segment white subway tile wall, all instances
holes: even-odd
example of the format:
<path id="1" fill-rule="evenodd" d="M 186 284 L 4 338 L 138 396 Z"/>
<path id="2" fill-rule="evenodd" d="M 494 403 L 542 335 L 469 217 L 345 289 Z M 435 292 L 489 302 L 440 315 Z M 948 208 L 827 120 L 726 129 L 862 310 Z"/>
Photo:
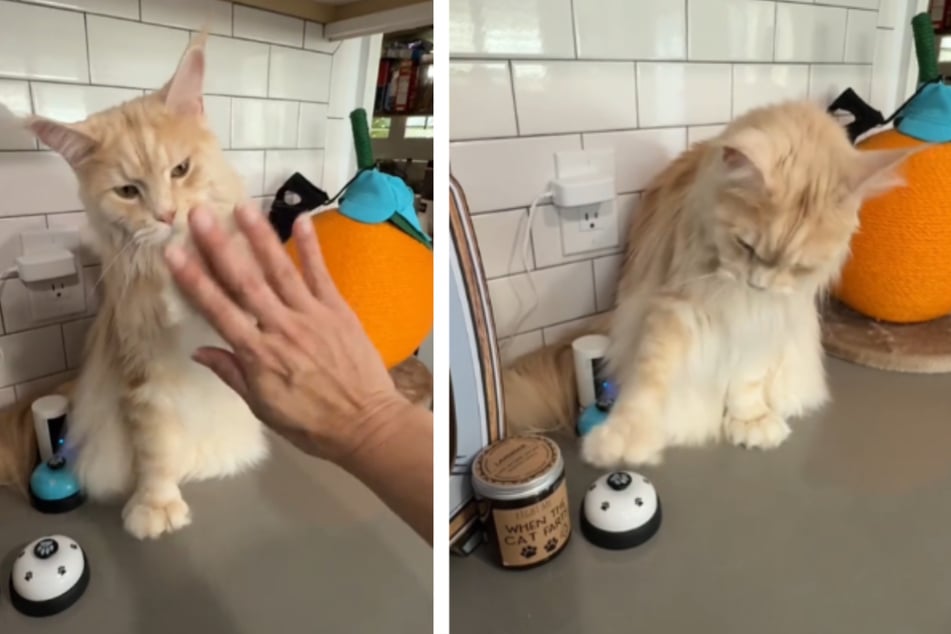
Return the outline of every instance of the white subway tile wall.
<path id="1" fill-rule="evenodd" d="M 355 79 L 361 75 L 361 40 L 330 42 L 324 38 L 322 25 L 217 0 L 76 0 L 20 1 L 0 0 L 0 192 L 0 272 L 11 267 L 20 253 L 19 233 L 25 230 L 62 227 L 87 228 L 75 181 L 65 162 L 27 135 L 12 116 L 35 114 L 65 121 L 76 121 L 160 87 L 172 73 L 190 37 L 206 25 L 212 33 L 207 46 L 206 115 L 228 157 L 245 180 L 249 194 L 267 206 L 276 190 L 295 170 L 324 187 L 325 154 L 339 161 L 350 141 L 348 115 L 360 98 Z M 85 337 L 98 305 L 99 261 L 84 249 L 82 276 L 88 307 L 86 313 L 60 323 L 37 324 L 31 319 L 25 287 L 12 278 L 0 284 L 0 407 L 34 395 L 73 375 L 81 363 Z M 339 131 L 335 149 L 329 149 L 329 130 Z M 333 171 L 351 171 L 349 163 Z"/>
<path id="2" fill-rule="evenodd" d="M 901 102 L 900 61 L 911 0 L 800 0 L 450 0 L 450 169 L 466 192 L 488 281 L 504 359 L 508 360 L 567 334 L 594 315 L 611 309 L 628 220 L 637 212 L 641 191 L 664 165 L 689 145 L 717 135 L 729 121 L 752 108 L 788 99 L 811 98 L 826 105 L 848 86 L 888 114 Z M 531 202 L 546 191 L 555 171 L 553 154 L 559 150 L 613 148 L 616 171 L 616 211 L 621 237 L 615 247 L 581 254 L 565 255 L 559 212 L 550 205 L 539 205 L 532 222 L 529 252 L 523 263 L 521 248 Z"/>

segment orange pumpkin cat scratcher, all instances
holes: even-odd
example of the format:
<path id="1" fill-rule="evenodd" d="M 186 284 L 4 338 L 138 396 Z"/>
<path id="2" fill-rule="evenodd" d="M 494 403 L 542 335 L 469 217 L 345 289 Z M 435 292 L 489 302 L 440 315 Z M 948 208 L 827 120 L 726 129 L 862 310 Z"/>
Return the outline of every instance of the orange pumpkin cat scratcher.
<path id="1" fill-rule="evenodd" d="M 841 302 L 856 312 L 876 320 L 904 324 L 930 321 L 951 314 L 951 192 L 948 188 L 947 174 L 951 164 L 951 92 L 940 74 L 934 31 L 930 15 L 925 11 L 913 17 L 912 26 L 919 71 L 919 86 L 915 93 L 887 120 L 848 90 L 834 104 L 851 100 L 860 106 L 847 111 L 857 115 L 849 126 L 851 138 L 855 138 L 874 127 L 894 122 L 894 128 L 874 135 L 857 145 L 862 150 L 912 150 L 901 168 L 906 187 L 899 187 L 879 197 L 866 200 L 860 212 L 860 226 L 851 243 L 851 257 L 845 265 L 840 282 L 832 292 Z"/>
<path id="2" fill-rule="evenodd" d="M 339 290 L 359 318 L 370 339 L 380 353 L 389 370 L 414 353 L 431 329 L 433 312 L 433 253 L 426 246 L 390 223 L 364 224 L 346 217 L 337 210 L 329 210 L 312 216 L 312 220 L 328 270 Z M 285 244 L 290 257 L 300 266 L 294 240 Z"/>
<path id="3" fill-rule="evenodd" d="M 326 210 L 311 217 L 327 268 L 337 287 L 359 319 L 389 370 L 413 355 L 431 330 L 433 321 L 433 255 L 430 238 L 422 230 L 415 210 L 413 192 L 401 179 L 379 172 L 375 167 L 365 110 L 359 109 L 351 113 L 351 123 L 359 170 L 357 174 L 334 199 L 340 199 L 337 209 Z M 295 243 L 290 239 L 284 247 L 299 269 L 300 263 Z"/>
<path id="4" fill-rule="evenodd" d="M 951 313 L 951 199 L 948 188 L 948 170 L 951 166 L 951 145 L 944 144 L 930 147 L 910 157 L 903 169 L 908 185 L 866 202 L 861 210 L 861 225 L 851 244 L 852 255 L 845 267 L 835 294 L 845 304 L 861 313 L 879 320 L 901 323 L 928 321 Z M 869 150 L 906 148 L 923 143 L 894 129 L 873 136 L 858 145 Z"/>

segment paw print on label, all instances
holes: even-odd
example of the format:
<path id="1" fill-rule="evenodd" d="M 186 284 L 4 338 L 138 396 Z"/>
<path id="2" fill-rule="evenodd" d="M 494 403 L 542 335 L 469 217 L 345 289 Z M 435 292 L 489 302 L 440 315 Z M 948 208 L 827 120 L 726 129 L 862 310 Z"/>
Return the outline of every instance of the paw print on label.
<path id="1" fill-rule="evenodd" d="M 602 511 L 606 511 L 610 508 L 610 504 L 608 501 L 604 501 L 603 503 L 602 501 L 601 507 L 600 507 Z"/>
<path id="2" fill-rule="evenodd" d="M 25 581 L 29 582 L 30 581 L 31 581 L 33 577 L 33 573 L 31 571 L 27 571 L 27 572 L 24 577 Z"/>
<path id="3" fill-rule="evenodd" d="M 533 558 L 537 553 L 537 549 L 533 546 L 526 546 L 521 549 L 521 554 L 524 558 L 529 559 Z"/>
<path id="4" fill-rule="evenodd" d="M 65 566 L 60 565 L 62 566 L 58 566 L 57 573 L 61 576 L 65 575 L 67 571 Z"/>
<path id="5" fill-rule="evenodd" d="M 53 538 L 44 538 L 37 543 L 34 549 L 34 555 L 40 559 L 46 559 L 50 557 L 58 551 L 58 543 Z"/>
<path id="6" fill-rule="evenodd" d="M 643 505 L 643 501 L 642 498 L 638 497 L 636 498 L 635 499 L 635 505 L 639 507 Z"/>
<path id="7" fill-rule="evenodd" d="M 623 472 L 615 472 L 610 475 L 607 480 L 607 483 L 610 488 L 616 491 L 620 491 L 626 489 L 631 484 L 632 480 L 631 476 L 627 473 Z"/>
<path id="8" fill-rule="evenodd" d="M 75 550 L 78 549 L 78 545 L 74 543 L 70 543 L 70 548 Z"/>
<path id="9" fill-rule="evenodd" d="M 558 540 L 555 538 L 551 538 L 545 543 L 544 548 L 546 552 L 551 553 L 555 550 L 558 544 Z"/>

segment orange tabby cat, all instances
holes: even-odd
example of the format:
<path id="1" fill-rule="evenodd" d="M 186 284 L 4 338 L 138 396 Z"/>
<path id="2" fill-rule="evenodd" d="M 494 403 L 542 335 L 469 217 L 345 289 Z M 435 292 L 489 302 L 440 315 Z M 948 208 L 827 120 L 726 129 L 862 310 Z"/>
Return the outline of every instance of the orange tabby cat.
<path id="1" fill-rule="evenodd" d="M 719 137 L 692 147 L 665 169 L 649 188 L 631 226 L 614 311 L 602 326 L 610 333 L 609 372 L 620 384 L 619 397 L 606 421 L 583 439 L 582 453 L 587 462 L 603 467 L 657 463 L 665 446 L 704 443 L 724 436 L 736 445 L 765 448 L 778 446 L 791 432 L 786 420 L 813 410 L 827 399 L 816 298 L 836 276 L 847 256 L 850 238 L 859 225 L 859 203 L 900 183 L 896 170 L 908 151 L 860 152 L 853 147 L 838 122 L 812 103 L 786 103 L 753 111 L 732 122 Z M 507 423 L 513 431 L 538 431 L 570 426 L 576 417 L 576 398 L 569 340 L 519 359 L 504 375 Z"/>
<path id="2" fill-rule="evenodd" d="M 103 263 L 102 304 L 88 337 L 86 356 L 72 399 L 67 445 L 77 452 L 74 466 L 81 485 L 92 499 L 128 497 L 123 511 L 124 527 L 137 538 L 156 537 L 190 523 L 190 511 L 178 487 L 182 481 L 219 477 L 235 473 L 264 459 L 268 449 L 263 428 L 244 402 L 207 369 L 191 361 L 191 354 L 198 346 L 223 344 L 207 323 L 184 303 L 168 274 L 161 254 L 170 242 L 188 243 L 187 211 L 204 204 L 230 223 L 234 206 L 246 199 L 241 178 L 227 162 L 203 113 L 204 36 L 191 43 L 172 79 L 159 91 L 96 114 L 79 123 L 65 124 L 34 116 L 27 124 L 41 141 L 62 155 L 76 172 L 96 251 Z"/>

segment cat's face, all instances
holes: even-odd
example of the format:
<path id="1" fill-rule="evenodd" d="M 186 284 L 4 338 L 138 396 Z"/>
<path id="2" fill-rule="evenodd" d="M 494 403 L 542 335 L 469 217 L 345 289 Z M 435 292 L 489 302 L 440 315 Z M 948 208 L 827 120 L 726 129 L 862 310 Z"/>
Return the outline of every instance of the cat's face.
<path id="1" fill-rule="evenodd" d="M 813 198 L 800 192 L 785 190 L 771 196 L 747 197 L 725 195 L 726 203 L 720 206 L 715 233 L 720 268 L 721 272 L 754 290 L 788 295 L 800 291 L 812 292 L 835 276 L 847 256 L 851 237 L 858 225 L 859 200 L 853 196 L 830 195 Z"/>
<path id="2" fill-rule="evenodd" d="M 29 119 L 28 127 L 42 141 L 65 157 L 77 175 L 81 195 L 94 231 L 114 244 L 158 247 L 187 229 L 187 213 L 196 206 L 223 198 L 219 192 L 236 189 L 219 147 L 205 119 L 202 98 L 204 67 L 204 39 L 203 35 L 194 41 L 184 55 L 175 74 L 161 90 L 93 115 L 79 123 L 65 124 L 38 117 Z"/>
<path id="3" fill-rule="evenodd" d="M 92 222 L 110 227 L 140 244 L 162 244 L 186 227 L 188 211 L 204 201 L 213 186 L 211 168 L 219 150 L 200 113 L 177 115 L 169 113 L 159 97 L 150 96 L 94 116 L 85 123 L 85 130 L 97 143 L 89 157 L 76 167 L 82 197 Z"/>
<path id="4" fill-rule="evenodd" d="M 781 121 L 753 121 L 731 138 L 729 132 L 715 151 L 719 166 L 713 231 L 719 273 L 755 291 L 787 295 L 801 291 L 810 293 L 833 280 L 848 256 L 850 239 L 858 226 L 861 201 L 900 184 L 897 167 L 910 154 L 908 150 L 869 152 L 858 151 L 849 143 L 839 123 L 821 111 L 812 112 L 800 106 L 789 111 L 801 120 Z"/>

